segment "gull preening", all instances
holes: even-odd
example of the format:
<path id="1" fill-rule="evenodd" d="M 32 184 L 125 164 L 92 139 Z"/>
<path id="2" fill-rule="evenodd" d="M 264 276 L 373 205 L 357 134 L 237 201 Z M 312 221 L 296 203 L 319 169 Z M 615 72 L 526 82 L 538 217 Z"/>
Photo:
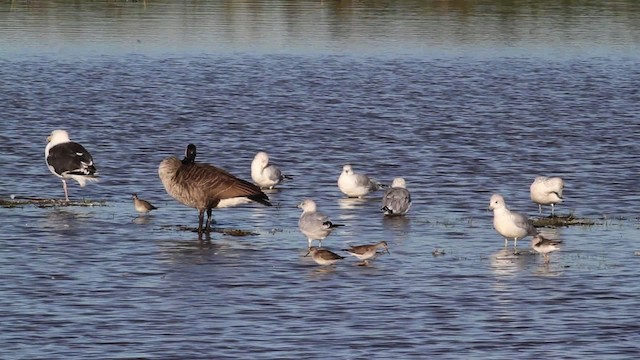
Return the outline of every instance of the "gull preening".
<path id="1" fill-rule="evenodd" d="M 411 206 L 411 197 L 409 192 L 406 188 L 406 183 L 404 179 L 400 177 L 393 179 L 391 187 L 386 190 L 383 196 L 382 205 L 381 209 L 385 215 L 403 215 L 407 213 Z"/>
<path id="2" fill-rule="evenodd" d="M 308 247 L 311 248 L 312 240 L 318 240 L 321 248 L 322 244 L 322 240 L 326 238 L 336 227 L 344 226 L 345 225 L 332 223 L 328 217 L 317 210 L 316 203 L 311 199 L 305 199 L 297 206 L 303 210 L 298 223 L 300 231 L 308 238 Z"/>
<path id="3" fill-rule="evenodd" d="M 309 247 L 308 251 L 304 257 L 311 255 L 312 259 L 319 265 L 332 265 L 340 260 L 345 258 L 329 250 L 319 248 L 315 247 Z"/>
<path id="4" fill-rule="evenodd" d="M 147 213 L 153 210 L 157 209 L 157 207 L 156 207 L 147 201 L 139 198 L 137 194 L 133 193 L 132 195 L 134 207 L 137 212 L 142 213 Z"/>
<path id="5" fill-rule="evenodd" d="M 189 144 L 185 153 L 185 157 L 182 161 L 175 157 L 168 157 L 161 162 L 158 169 L 158 173 L 167 193 L 182 204 L 199 210 L 199 217 L 198 234 L 210 232 L 211 217 L 212 209 L 226 207 L 235 206 L 253 201 L 271 207 L 268 196 L 257 186 L 247 181 L 237 178 L 224 170 L 208 164 L 195 162 L 196 148 L 194 144 Z M 203 221 L 205 209 L 207 214 L 206 227 L 203 230 Z"/>
<path id="6" fill-rule="evenodd" d="M 537 252 L 543 254 L 544 258 L 544 263 L 546 264 L 550 262 L 549 253 L 550 253 L 559 249 L 562 242 L 561 240 L 553 240 L 545 238 L 540 235 L 537 235 L 532 238 L 532 248 Z"/>
<path id="7" fill-rule="evenodd" d="M 341 192 L 350 197 L 362 197 L 366 195 L 370 192 L 380 190 L 386 188 L 386 186 L 373 179 L 370 178 L 366 175 L 354 172 L 351 165 L 348 164 L 343 166 L 343 170 L 338 179 L 338 186 Z"/>
<path id="8" fill-rule="evenodd" d="M 251 165 L 251 177 L 256 184 L 263 189 L 272 189 L 283 181 L 288 179 L 292 179 L 292 177 L 288 175 L 284 175 L 276 165 L 269 163 L 269 157 L 266 152 L 260 151 L 255 156 Z"/>
<path id="9" fill-rule="evenodd" d="M 495 230 L 505 239 L 505 247 L 508 247 L 508 240 L 514 240 L 514 252 L 517 246 L 517 241 L 530 235 L 533 236 L 538 235 L 538 232 L 529 219 L 523 215 L 517 212 L 509 210 L 502 196 L 498 194 L 493 194 L 490 200 L 490 204 L 489 208 L 493 210 L 494 217 L 493 222 Z"/>
<path id="10" fill-rule="evenodd" d="M 65 201 L 69 201 L 66 179 L 71 179 L 76 180 L 82 188 L 89 181 L 97 181 L 98 172 L 95 166 L 91 155 L 81 144 L 71 141 L 67 131 L 58 129 L 53 131 L 47 139 L 48 142 L 45 148 L 45 158 L 48 168 L 51 172 L 62 180 L 65 197 Z"/>
<path id="11" fill-rule="evenodd" d="M 542 215 L 542 205 L 551 205 L 551 216 L 554 217 L 554 208 L 555 204 L 562 203 L 563 199 L 562 192 L 563 194 L 564 183 L 563 179 L 559 177 L 550 177 L 540 176 L 535 178 L 530 187 L 530 195 L 533 202 L 539 205 L 539 214 Z"/>
<path id="12" fill-rule="evenodd" d="M 388 246 L 386 241 L 381 241 L 374 244 L 349 246 L 351 247 L 342 250 L 347 252 L 351 255 L 354 256 L 363 261 L 364 264 L 367 264 L 369 260 L 373 258 L 378 254 L 377 251 L 378 248 L 382 248 L 389 254 Z"/>

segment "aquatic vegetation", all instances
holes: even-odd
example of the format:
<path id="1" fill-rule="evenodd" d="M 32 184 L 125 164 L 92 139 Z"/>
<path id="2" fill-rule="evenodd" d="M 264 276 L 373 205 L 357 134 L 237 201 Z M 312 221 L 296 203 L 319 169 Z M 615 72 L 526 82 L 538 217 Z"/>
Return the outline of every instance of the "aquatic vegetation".
<path id="1" fill-rule="evenodd" d="M 238 229 L 226 228 L 212 227 L 211 231 L 225 235 L 242 237 L 240 236 L 254 236 L 259 235 L 259 233 L 249 230 Z M 198 229 L 196 227 L 192 227 L 180 225 L 173 226 L 169 225 L 170 226 L 162 226 L 162 228 L 169 229 L 174 229 L 179 231 L 192 232 L 198 232 Z"/>
<path id="2" fill-rule="evenodd" d="M 574 214 L 570 214 L 566 216 L 558 216 L 539 218 L 532 220 L 534 227 L 549 227 L 553 228 L 557 227 L 578 226 L 590 226 L 600 224 L 595 220 L 587 218 L 578 218 L 573 215 Z"/>
<path id="3" fill-rule="evenodd" d="M 106 200 L 95 200 L 85 199 L 78 201 L 67 201 L 59 199 L 28 198 L 16 198 L 14 199 L 0 199 L 0 207 L 11 208 L 22 207 L 32 205 L 41 208 L 58 207 L 81 206 L 85 207 L 98 206 L 107 206 Z"/>

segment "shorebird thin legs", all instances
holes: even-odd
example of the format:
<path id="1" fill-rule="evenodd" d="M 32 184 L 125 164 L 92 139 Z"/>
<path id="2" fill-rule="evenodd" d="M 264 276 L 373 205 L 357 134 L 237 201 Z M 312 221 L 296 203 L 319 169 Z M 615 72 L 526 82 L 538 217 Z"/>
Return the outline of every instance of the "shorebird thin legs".
<path id="1" fill-rule="evenodd" d="M 542 206 L 541 204 L 537 204 L 539 205 L 539 215 L 542 216 Z M 552 213 L 553 211 L 553 204 L 552 206 Z"/>

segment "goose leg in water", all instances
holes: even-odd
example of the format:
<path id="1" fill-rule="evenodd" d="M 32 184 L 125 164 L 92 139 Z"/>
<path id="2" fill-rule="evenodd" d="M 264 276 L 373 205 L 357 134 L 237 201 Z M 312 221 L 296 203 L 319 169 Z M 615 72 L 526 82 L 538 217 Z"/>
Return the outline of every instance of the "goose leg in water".
<path id="1" fill-rule="evenodd" d="M 208 234 L 211 230 L 212 212 L 212 208 L 207 208 L 207 219 L 205 232 Z"/>
<path id="2" fill-rule="evenodd" d="M 201 235 L 203 231 L 203 229 L 204 213 L 204 209 L 200 209 L 199 212 L 199 217 L 198 234 Z"/>

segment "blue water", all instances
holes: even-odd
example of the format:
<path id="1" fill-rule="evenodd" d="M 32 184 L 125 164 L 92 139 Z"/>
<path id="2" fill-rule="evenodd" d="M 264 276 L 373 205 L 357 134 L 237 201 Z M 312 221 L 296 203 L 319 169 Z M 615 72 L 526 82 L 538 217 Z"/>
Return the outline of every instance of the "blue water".
<path id="1" fill-rule="evenodd" d="M 70 182 L 71 199 L 105 200 L 106 206 L 0 208 L 0 302 L 2 359 L 103 358 L 394 358 L 634 358 L 639 352 L 638 292 L 639 182 L 640 77 L 637 20 L 640 10 L 632 1 L 611 2 L 611 7 L 575 5 L 558 14 L 553 4 L 516 3 L 511 7 L 444 8 L 407 1 L 384 5 L 279 2 L 270 7 L 251 2 L 224 7 L 197 3 L 182 6 L 160 3 L 4 4 L 0 16 L 0 103 L 2 107 L 0 127 L 0 198 L 21 197 L 63 198 L 62 183 L 45 168 L 45 139 L 52 129 L 64 128 L 93 154 L 101 180 L 84 188 Z M 165 156 L 180 156 L 189 142 L 198 145 L 198 158 L 249 180 L 252 156 L 262 149 L 294 179 L 268 194 L 275 207 L 253 205 L 213 211 L 217 228 L 249 230 L 258 235 L 236 237 L 213 232 L 211 242 L 199 242 L 197 234 L 183 229 L 197 226 L 197 212 L 168 197 L 157 176 L 157 166 Z M 492 213 L 487 210 L 490 194 L 500 191 L 510 207 L 535 217 L 539 208 L 529 200 L 528 186 L 537 175 L 556 175 L 565 178 L 565 201 L 557 211 L 594 221 L 595 225 L 541 229 L 545 235 L 564 241 L 545 266 L 541 256 L 528 252 L 529 239 L 519 242 L 522 255 L 503 250 L 503 239 L 492 229 Z M 320 267 L 305 257 L 307 241 L 297 228 L 298 203 L 309 196 L 335 221 L 345 224 L 322 243 L 336 252 L 348 245 L 388 241 L 390 252 L 361 267 L 350 257 L 331 267 Z M 385 219 L 379 211 L 381 192 L 362 200 L 345 199 L 335 184 L 345 162 L 385 183 L 403 176 L 415 202 L 406 218 Z M 136 215 L 130 197 L 133 191 L 160 208 L 145 217 Z M 436 248 L 446 251 L 441 257 L 431 255 Z"/>

